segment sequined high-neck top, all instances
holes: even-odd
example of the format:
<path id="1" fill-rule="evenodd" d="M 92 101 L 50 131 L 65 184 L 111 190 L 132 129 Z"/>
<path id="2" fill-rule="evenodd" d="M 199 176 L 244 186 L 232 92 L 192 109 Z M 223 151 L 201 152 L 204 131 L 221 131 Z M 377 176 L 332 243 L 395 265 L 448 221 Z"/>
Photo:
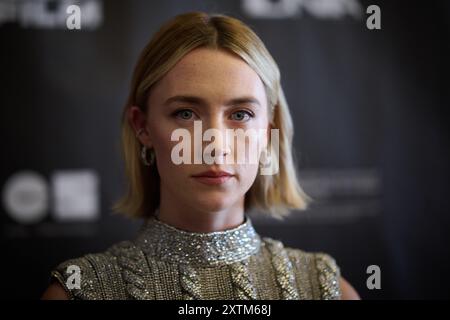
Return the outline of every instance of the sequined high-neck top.
<path id="1" fill-rule="evenodd" d="M 326 253 L 312 253 L 284 246 L 280 241 L 258 235 L 253 227 L 250 218 L 246 216 L 244 223 L 235 228 L 217 232 L 198 233 L 183 231 L 160 221 L 154 216 L 147 220 L 134 240 L 121 242 L 100 253 L 90 254 L 61 263 L 51 272 L 51 276 L 63 286 L 71 299 L 224 299 L 228 300 L 241 299 L 339 299 L 341 295 L 339 284 L 340 271 L 333 258 Z M 74 278 L 74 270 L 80 271 L 79 285 Z"/>

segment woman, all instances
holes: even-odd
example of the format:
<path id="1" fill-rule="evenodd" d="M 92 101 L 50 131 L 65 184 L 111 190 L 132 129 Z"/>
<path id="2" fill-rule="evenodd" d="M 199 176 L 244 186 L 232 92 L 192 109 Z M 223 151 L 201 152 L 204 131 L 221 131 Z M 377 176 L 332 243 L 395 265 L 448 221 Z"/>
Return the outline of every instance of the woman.
<path id="1" fill-rule="evenodd" d="M 293 131 L 290 113 L 282 91 L 278 67 L 258 36 L 243 23 L 231 17 L 194 12 L 177 16 L 162 27 L 144 49 L 136 66 L 128 102 L 123 113 L 122 140 L 129 185 L 128 194 L 115 206 L 115 210 L 136 218 L 143 218 L 145 222 L 135 239 L 114 245 L 106 251 L 63 262 L 52 271 L 53 282 L 44 294 L 43 299 L 325 299 L 357 299 L 357 293 L 340 275 L 339 269 L 332 257 L 323 253 L 308 253 L 298 249 L 284 247 L 280 241 L 260 237 L 255 231 L 247 213 L 256 208 L 278 218 L 286 215 L 289 209 L 305 209 L 308 200 L 298 183 L 291 150 Z M 248 139 L 236 137 L 225 143 L 219 138 L 204 137 L 199 143 L 193 140 L 201 137 L 204 129 L 216 129 L 219 133 L 239 131 L 271 133 L 264 135 L 250 135 Z M 74 266 L 81 273 L 79 286 L 72 274 Z M 261 174 L 267 163 L 276 165 L 277 169 Z M 205 141 L 214 161 L 206 162 Z M 234 146 L 233 141 L 244 143 L 244 151 Z M 192 163 L 192 156 L 200 156 L 201 161 Z M 257 156 L 258 162 L 249 161 L 250 155 Z M 188 134 L 183 137 L 183 150 L 178 134 Z M 235 161 L 241 155 L 245 161 Z"/>

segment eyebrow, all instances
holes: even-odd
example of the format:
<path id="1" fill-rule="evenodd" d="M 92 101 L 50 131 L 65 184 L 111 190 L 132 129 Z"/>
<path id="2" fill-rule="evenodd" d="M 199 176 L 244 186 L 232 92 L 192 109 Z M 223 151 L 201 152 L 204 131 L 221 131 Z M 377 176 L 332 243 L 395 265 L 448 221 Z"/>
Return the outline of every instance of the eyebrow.
<path id="1" fill-rule="evenodd" d="M 174 102 L 180 102 L 184 103 L 200 105 L 204 106 L 208 105 L 207 101 L 200 97 L 188 95 L 177 95 L 169 98 L 164 102 L 164 105 L 168 105 Z M 258 99 L 250 96 L 243 96 L 245 97 L 234 98 L 225 102 L 224 106 L 233 106 L 243 104 L 254 104 L 258 106 L 261 105 Z"/>

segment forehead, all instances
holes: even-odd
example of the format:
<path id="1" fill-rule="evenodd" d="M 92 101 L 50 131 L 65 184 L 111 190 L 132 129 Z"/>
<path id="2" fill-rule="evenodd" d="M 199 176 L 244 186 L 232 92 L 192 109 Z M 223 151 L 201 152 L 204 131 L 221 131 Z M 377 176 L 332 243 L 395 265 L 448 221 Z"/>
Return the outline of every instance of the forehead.
<path id="1" fill-rule="evenodd" d="M 185 55 L 159 82 L 155 87 L 155 91 L 165 96 L 180 94 L 190 94 L 201 95 L 206 98 L 213 99 L 231 99 L 237 96 L 248 95 L 252 95 L 264 102 L 265 98 L 265 92 L 263 84 L 259 76 L 247 63 L 237 56 L 222 50 L 200 48 L 192 51 Z"/>

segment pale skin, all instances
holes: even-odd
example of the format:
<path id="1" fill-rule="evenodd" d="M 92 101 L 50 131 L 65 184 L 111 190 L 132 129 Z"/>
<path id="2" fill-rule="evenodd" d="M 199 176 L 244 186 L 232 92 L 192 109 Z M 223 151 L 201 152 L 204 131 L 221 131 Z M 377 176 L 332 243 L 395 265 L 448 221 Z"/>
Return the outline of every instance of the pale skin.
<path id="1" fill-rule="evenodd" d="M 149 148 L 154 148 L 158 171 L 161 178 L 159 220 L 183 230 L 195 232 L 209 232 L 225 230 L 238 226 L 244 222 L 244 204 L 245 194 L 251 187 L 258 173 L 258 164 L 189 164 L 175 165 L 171 159 L 171 151 L 176 142 L 169 140 L 173 129 L 182 127 L 192 132 L 194 121 L 202 120 L 203 130 L 208 128 L 227 129 L 259 129 L 270 130 L 270 124 L 266 93 L 262 81 L 254 70 L 238 57 L 225 51 L 202 48 L 193 50 L 181 59 L 151 90 L 148 99 L 147 112 L 143 112 L 136 105 L 129 109 L 129 120 L 136 132 L 142 129 L 138 137 L 141 143 Z M 235 175 L 222 185 L 212 186 L 199 183 L 191 176 L 209 169 L 225 170 Z M 68 295 L 59 283 L 53 282 L 45 292 L 41 299 L 68 299 Z M 358 292 L 341 276 L 340 283 L 343 300 L 359 299 Z M 223 145 L 216 148 L 216 157 L 235 157 L 235 148 L 231 145 Z"/>

